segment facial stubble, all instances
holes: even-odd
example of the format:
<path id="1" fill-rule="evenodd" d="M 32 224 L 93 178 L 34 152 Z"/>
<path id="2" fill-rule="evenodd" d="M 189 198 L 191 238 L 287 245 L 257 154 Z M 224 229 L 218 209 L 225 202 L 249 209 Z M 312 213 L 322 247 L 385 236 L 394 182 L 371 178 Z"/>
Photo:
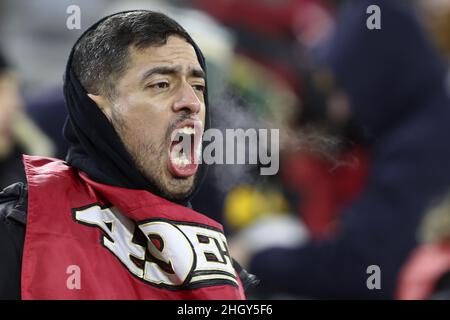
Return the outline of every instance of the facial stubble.
<path id="1" fill-rule="evenodd" d="M 169 200 L 182 200 L 188 198 L 193 192 L 198 180 L 198 171 L 194 176 L 186 178 L 175 177 L 169 173 L 166 167 L 171 134 L 173 130 L 176 126 L 176 122 L 172 123 L 167 127 L 165 135 L 161 140 L 159 144 L 154 143 L 151 139 L 147 139 L 139 130 L 136 130 L 123 119 L 114 106 L 111 113 L 111 122 L 132 160 L 141 174 L 148 180 L 150 184 L 156 188 L 160 195 Z"/>

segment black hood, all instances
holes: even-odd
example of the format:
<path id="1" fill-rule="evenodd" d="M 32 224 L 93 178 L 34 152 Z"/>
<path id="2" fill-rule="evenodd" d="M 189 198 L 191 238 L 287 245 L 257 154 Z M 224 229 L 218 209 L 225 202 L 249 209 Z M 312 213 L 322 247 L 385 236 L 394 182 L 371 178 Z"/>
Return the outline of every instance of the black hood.
<path id="1" fill-rule="evenodd" d="M 87 173 L 91 179 L 106 184 L 124 188 L 146 190 L 154 194 L 162 196 L 158 189 L 141 174 L 122 142 L 114 128 L 107 118 L 97 106 L 95 102 L 88 97 L 87 93 L 73 71 L 72 64 L 74 49 L 80 40 L 90 31 L 95 29 L 104 21 L 114 15 L 132 12 L 141 12 L 146 10 L 135 10 L 121 12 L 105 17 L 93 25 L 83 33 L 74 45 L 69 56 L 64 77 L 64 94 L 68 112 L 68 116 L 63 131 L 64 136 L 70 145 L 65 161 L 70 165 Z M 200 164 L 195 191 L 187 198 L 175 202 L 186 205 L 198 189 L 206 173 L 206 165 Z M 204 57 L 200 49 L 190 37 L 188 41 L 194 48 L 199 62 L 206 75 L 206 65 Z M 208 97 L 207 91 L 205 88 L 205 105 L 206 109 L 205 122 L 205 129 L 209 128 Z"/>

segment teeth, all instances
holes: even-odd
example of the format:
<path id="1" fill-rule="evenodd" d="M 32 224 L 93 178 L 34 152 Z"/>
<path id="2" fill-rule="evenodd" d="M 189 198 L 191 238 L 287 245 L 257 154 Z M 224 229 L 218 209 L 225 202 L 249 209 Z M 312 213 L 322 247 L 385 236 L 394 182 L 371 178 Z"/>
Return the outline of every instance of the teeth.
<path id="1" fill-rule="evenodd" d="M 195 134 L 195 129 L 193 127 L 189 127 L 187 126 L 182 128 L 181 128 L 177 130 L 177 133 L 185 134 L 192 135 L 190 134 Z"/>
<path id="2" fill-rule="evenodd" d="M 183 167 L 190 164 L 191 163 L 189 159 L 188 159 L 184 153 L 182 155 L 176 156 L 172 158 L 172 161 L 175 165 Z"/>
<path id="3" fill-rule="evenodd" d="M 173 164 L 179 167 L 184 167 L 191 164 L 191 159 L 189 159 L 182 149 L 178 149 L 180 145 L 176 145 L 172 151 L 171 160 Z M 175 136 L 173 141 L 181 142 L 179 140 L 182 136 L 186 136 L 195 135 L 195 127 L 185 126 L 174 131 Z M 200 158 L 201 152 L 201 144 L 197 145 L 194 151 L 197 159 Z M 190 140 L 187 141 L 190 142 Z"/>

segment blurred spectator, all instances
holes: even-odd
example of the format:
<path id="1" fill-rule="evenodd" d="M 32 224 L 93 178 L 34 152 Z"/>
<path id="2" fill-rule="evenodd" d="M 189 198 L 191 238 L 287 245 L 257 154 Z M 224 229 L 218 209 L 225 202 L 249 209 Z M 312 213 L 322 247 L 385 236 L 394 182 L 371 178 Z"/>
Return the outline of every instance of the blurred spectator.
<path id="1" fill-rule="evenodd" d="M 295 194 L 295 200 L 297 214 L 308 230 L 312 239 L 320 239 L 330 236 L 338 226 L 341 211 L 358 196 L 365 185 L 369 168 L 369 160 L 366 151 L 358 145 L 354 145 L 338 152 L 332 160 L 308 150 L 299 150 L 285 155 L 281 167 L 280 172 L 285 188 Z"/>
<path id="2" fill-rule="evenodd" d="M 423 214 L 435 197 L 442 195 L 450 186 L 450 151 L 442 144 L 450 135 L 450 99 L 444 83 L 445 70 L 436 53 L 429 44 L 414 15 L 401 2 L 381 0 L 351 2 L 344 8 L 336 31 L 326 48 L 323 60 L 335 77 L 337 95 L 347 97 L 350 118 L 364 138 L 363 144 L 369 151 L 371 166 L 367 182 L 361 194 L 343 210 L 338 228 L 333 236 L 321 241 L 311 241 L 295 248 L 274 248 L 255 253 L 247 260 L 251 272 L 260 277 L 262 285 L 268 290 L 285 292 L 305 297 L 322 298 L 393 298 L 399 270 L 416 244 L 415 233 Z M 382 14 L 382 30 L 369 30 L 366 26 L 366 9 L 373 4 L 380 6 Z M 367 285 L 367 268 L 372 265 L 380 266 L 381 273 L 381 289 L 370 290 Z M 232 254 L 245 263 L 251 249 L 240 241 L 233 243 Z"/>
<path id="3" fill-rule="evenodd" d="M 405 266 L 402 270 L 396 295 L 398 299 L 441 299 L 450 300 L 450 194 L 448 194 L 440 204 L 427 213 L 423 222 L 420 232 L 421 240 L 421 244 L 413 253 Z"/>
<path id="4" fill-rule="evenodd" d="M 53 151 L 53 147 L 51 143 L 23 113 L 23 102 L 20 94 L 18 77 L 8 63 L 0 52 L 0 187 L 3 188 L 17 181 L 24 181 L 24 175 L 21 154 L 27 152 L 31 154 L 42 153 L 52 155 Z"/>
<path id="5" fill-rule="evenodd" d="M 0 55 L 0 185 L 2 188 L 17 180 L 24 180 L 24 175 L 20 159 L 20 151 L 14 140 L 12 128 L 14 120 L 21 108 L 21 102 L 20 98 L 17 78 L 10 69 L 4 57 Z"/>

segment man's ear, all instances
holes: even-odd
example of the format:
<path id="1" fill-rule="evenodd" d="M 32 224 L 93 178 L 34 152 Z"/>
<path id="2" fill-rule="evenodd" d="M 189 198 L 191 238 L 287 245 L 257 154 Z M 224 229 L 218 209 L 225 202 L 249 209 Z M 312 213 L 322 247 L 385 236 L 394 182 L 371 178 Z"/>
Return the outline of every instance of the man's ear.
<path id="1" fill-rule="evenodd" d="M 112 106 L 110 101 L 106 98 L 105 97 L 100 95 L 88 94 L 89 98 L 93 100 L 97 105 L 100 109 L 111 122 L 111 110 Z"/>

